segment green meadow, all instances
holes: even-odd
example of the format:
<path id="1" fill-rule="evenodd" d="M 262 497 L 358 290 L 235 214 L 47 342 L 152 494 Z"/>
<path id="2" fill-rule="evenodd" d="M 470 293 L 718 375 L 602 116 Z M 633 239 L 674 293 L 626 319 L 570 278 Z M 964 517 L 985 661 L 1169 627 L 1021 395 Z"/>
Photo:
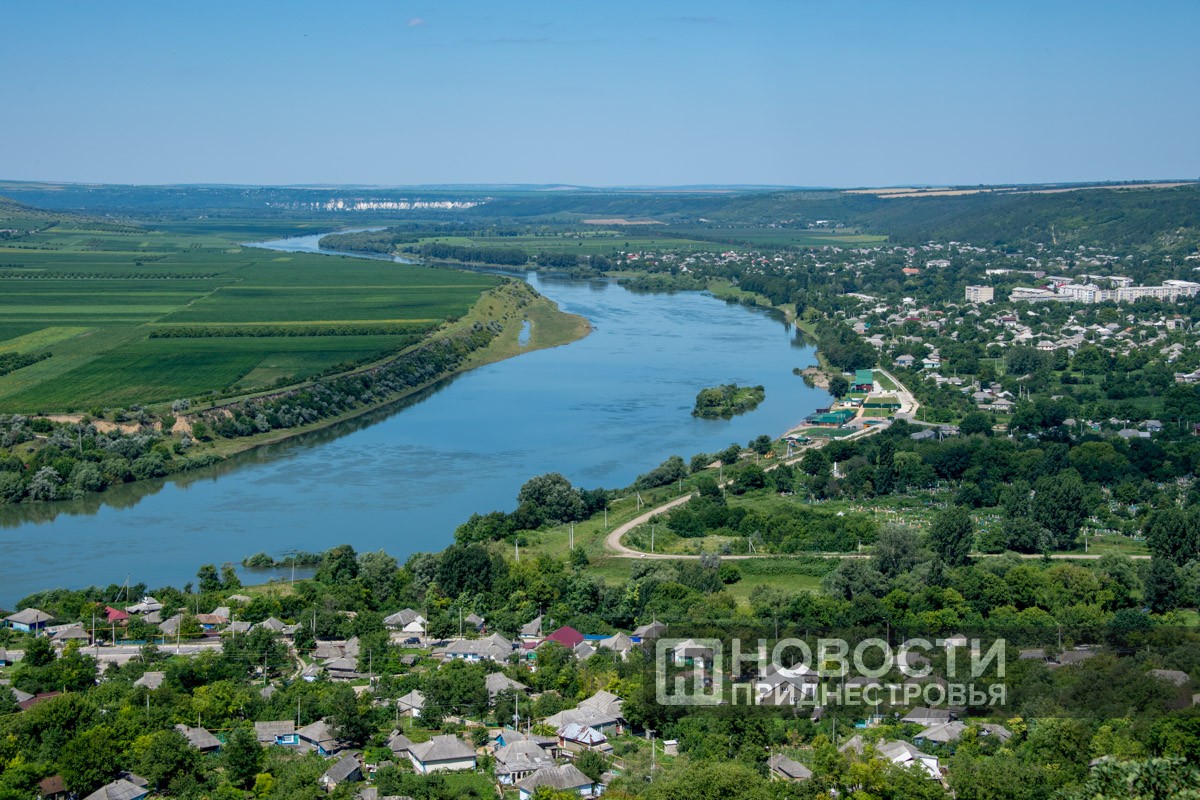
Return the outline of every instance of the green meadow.
<path id="1" fill-rule="evenodd" d="M 333 369 L 371 362 L 411 346 L 444 321 L 465 315 L 483 293 L 500 281 L 481 274 L 387 262 L 307 254 L 283 254 L 239 245 L 246 238 L 309 232 L 320 228 L 299 223 L 272 226 L 224 221 L 215 225 L 175 223 L 170 230 L 155 230 L 44 215 L 18 219 L 0 208 L 0 228 L 23 223 L 39 230 L 0 242 L 0 353 L 51 354 L 48 358 L 0 377 L 0 413 L 72 412 L 263 389 L 302 380 Z"/>

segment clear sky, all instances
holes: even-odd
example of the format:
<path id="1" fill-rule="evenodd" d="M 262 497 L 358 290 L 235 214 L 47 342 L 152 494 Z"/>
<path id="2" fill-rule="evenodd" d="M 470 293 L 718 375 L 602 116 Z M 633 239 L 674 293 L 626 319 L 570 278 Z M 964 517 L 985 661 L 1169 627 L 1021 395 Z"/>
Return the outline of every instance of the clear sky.
<path id="1" fill-rule="evenodd" d="M 1200 60 L 1195 56 L 1200 2 L 904 0 L 583 2 L 579 0 L 454 2 L 51 2 L 5 3 L 0 69 L 0 178 L 127 183 L 570 183 L 596 185 L 766 184 L 840 186 L 1200 177 Z"/>

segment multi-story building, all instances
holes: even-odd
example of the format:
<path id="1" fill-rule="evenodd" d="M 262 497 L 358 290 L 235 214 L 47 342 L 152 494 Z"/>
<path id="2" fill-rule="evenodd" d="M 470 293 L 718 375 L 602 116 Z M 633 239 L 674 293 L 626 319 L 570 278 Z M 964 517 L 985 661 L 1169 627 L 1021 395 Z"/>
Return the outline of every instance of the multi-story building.
<path id="1" fill-rule="evenodd" d="M 989 303 L 993 301 L 994 297 L 994 291 L 993 287 L 987 286 L 976 286 L 968 285 L 965 290 L 965 298 L 967 302 L 976 303 Z"/>

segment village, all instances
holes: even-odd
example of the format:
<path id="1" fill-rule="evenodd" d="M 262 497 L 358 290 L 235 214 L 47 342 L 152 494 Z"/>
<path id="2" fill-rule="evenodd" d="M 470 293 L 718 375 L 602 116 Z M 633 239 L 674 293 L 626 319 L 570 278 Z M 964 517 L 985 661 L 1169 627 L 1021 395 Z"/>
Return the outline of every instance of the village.
<path id="1" fill-rule="evenodd" d="M 626 699 L 607 689 L 598 689 L 574 705 L 543 716 L 535 711 L 546 702 L 525 682 L 546 658 L 568 658 L 583 664 L 597 656 L 624 662 L 639 657 L 668 631 L 666 625 L 653 620 L 625 634 L 589 635 L 539 616 L 522 626 L 514 639 L 489 630 L 485 618 L 472 614 L 460 618 L 461 635 L 436 639 L 428 635 L 426 617 L 408 607 L 384 616 L 390 645 L 402 649 L 404 670 L 416 674 L 482 666 L 488 712 L 476 719 L 452 713 L 420 689 L 368 702 L 391 713 L 392 728 L 377 738 L 383 746 L 365 748 L 339 738 L 333 719 L 282 718 L 251 720 L 259 746 L 319 757 L 328 763 L 318 782 L 327 792 L 348 785 L 361 800 L 387 800 L 373 782 L 382 769 L 397 769 L 417 775 L 483 774 L 499 794 L 529 800 L 543 787 L 583 798 L 599 797 L 635 754 L 668 764 L 678 753 L 678 741 L 655 739 L 655 731 L 630 723 L 625 712 Z M 295 643 L 304 626 L 271 617 L 253 624 L 235 618 L 251 597 L 235 593 L 210 613 L 161 617 L 162 604 L 150 596 L 123 608 L 106 607 L 95 625 L 117 637 L 104 641 L 79 622 L 62 625 L 35 607 L 5 617 L 4 626 L 32 641 L 49 641 L 61 657 L 78 652 L 94 657 L 102 668 L 144 660 L 148 646 L 169 659 L 187 659 L 218 651 L 231 640 L 260 631 L 285 644 L 295 668 L 271 680 L 263 671 L 258 695 L 267 700 L 291 681 L 346 684 L 362 699 L 379 693 L 384 676 L 374 672 L 357 636 L 344 640 L 316 640 L 303 649 Z M 910 689 L 908 706 L 894 715 L 917 731 L 914 741 L 885 740 L 869 745 L 860 734 L 846 738 L 839 750 L 850 757 L 882 759 L 898 766 L 915 766 L 932 780 L 945 781 L 938 757 L 920 748 L 949 745 L 965 735 L 994 737 L 1002 742 L 1012 735 L 1002 724 L 965 719 L 966 707 L 927 707 L 928 689 L 944 690 L 944 679 L 900 677 L 898 684 L 853 677 L 842 689 Z M 754 705 L 795 707 L 818 722 L 828 710 L 814 700 L 822 681 L 804 664 L 789 669 L 771 666 L 744 676 Z M 713 652 L 707 643 L 669 639 L 668 667 L 683 677 L 713 667 Z M 154 791 L 147 779 L 127 771 L 81 800 L 140 800 Z M 206 728 L 199 718 L 195 724 L 176 723 L 175 729 L 200 756 L 213 756 L 226 746 L 230 731 Z M 799 782 L 813 777 L 810 768 L 781 752 L 772 754 L 767 763 L 772 780 Z M 158 693 L 173 691 L 168 669 L 144 670 L 132 685 L 145 693 L 148 708 Z M 156 643 L 126 642 L 120 637 L 131 621 L 155 625 L 160 634 Z M 61 695 L 58 690 L 34 694 L 12 690 L 22 713 Z M 59 775 L 42 780 L 42 798 L 71 798 Z M 22 660 L 24 651 L 0 649 L 0 675 Z M 949 637 L 947 647 L 968 647 L 965 637 Z M 182 637 L 184 623 L 199 626 L 200 634 Z M 878 712 L 866 726 L 886 721 Z M 914 656 L 910 663 L 928 665 L 929 660 Z"/>

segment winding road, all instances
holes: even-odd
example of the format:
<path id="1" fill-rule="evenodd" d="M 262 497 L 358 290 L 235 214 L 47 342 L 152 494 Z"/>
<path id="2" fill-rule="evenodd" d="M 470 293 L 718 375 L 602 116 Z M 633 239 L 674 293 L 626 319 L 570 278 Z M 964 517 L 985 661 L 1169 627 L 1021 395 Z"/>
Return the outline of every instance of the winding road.
<path id="1" fill-rule="evenodd" d="M 624 536 L 653 518 L 689 502 L 694 495 L 689 493 L 657 506 L 622 524 L 609 533 L 604 542 L 606 550 L 612 555 L 625 558 L 665 560 L 699 560 L 701 555 L 649 553 L 628 547 L 622 540 Z M 885 370 L 876 367 L 874 371 L 885 375 L 896 387 L 895 394 L 901 405 L 895 417 L 911 422 L 920 405 L 915 397 L 899 380 Z M 867 558 L 870 554 L 835 552 L 806 552 L 798 555 L 848 559 Z M 1048 557 L 1053 560 L 1097 560 L 1103 556 L 1096 554 L 1052 554 Z M 801 454 L 766 467 L 764 471 L 770 471 L 785 463 L 795 463 L 803 457 L 803 451 L 813 447 L 821 447 L 827 440 L 821 440 L 803 448 Z M 772 553 L 721 555 L 722 560 L 739 560 L 782 556 Z M 886 428 L 890 423 L 866 427 L 844 438 L 860 438 Z M 1044 558 L 1043 554 L 1020 554 L 1021 558 L 1031 560 Z M 1003 554 L 972 553 L 973 558 L 995 557 Z M 1149 555 L 1129 555 L 1130 559 L 1149 560 Z M 728 485 L 729 481 L 725 481 L 721 486 Z"/>

